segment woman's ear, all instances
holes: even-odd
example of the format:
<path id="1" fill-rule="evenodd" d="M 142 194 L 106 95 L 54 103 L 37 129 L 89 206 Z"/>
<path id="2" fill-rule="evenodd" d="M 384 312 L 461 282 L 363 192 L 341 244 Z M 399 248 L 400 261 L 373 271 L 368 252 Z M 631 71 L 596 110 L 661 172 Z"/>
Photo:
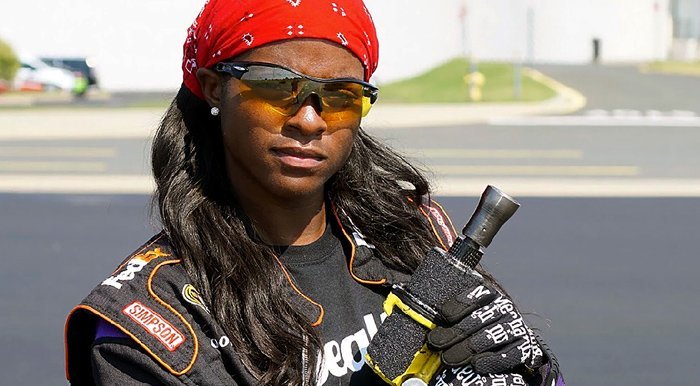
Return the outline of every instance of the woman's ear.
<path id="1" fill-rule="evenodd" d="M 205 99 L 210 106 L 215 107 L 221 107 L 221 93 L 223 84 L 221 77 L 213 70 L 206 68 L 199 68 L 196 72 L 196 77 L 200 84 L 201 89 Z"/>

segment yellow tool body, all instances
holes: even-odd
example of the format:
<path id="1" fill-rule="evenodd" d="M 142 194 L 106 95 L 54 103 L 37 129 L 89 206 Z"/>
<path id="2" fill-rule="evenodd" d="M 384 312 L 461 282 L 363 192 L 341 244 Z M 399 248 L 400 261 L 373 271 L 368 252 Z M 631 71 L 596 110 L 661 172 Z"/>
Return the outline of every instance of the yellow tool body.
<path id="1" fill-rule="evenodd" d="M 427 345 L 423 345 L 420 350 L 415 354 L 411 363 L 404 373 L 393 379 L 387 378 L 378 366 L 373 362 L 371 357 L 367 353 L 366 358 L 367 362 L 382 379 L 389 384 L 395 386 L 400 386 L 409 379 L 419 379 L 427 385 L 437 372 L 441 364 L 440 354 L 430 351 L 427 347 Z M 397 309 L 408 316 L 421 325 L 431 330 L 435 328 L 436 324 L 408 306 L 397 296 L 393 293 L 390 293 L 384 303 L 383 308 L 387 316 L 391 315 L 395 309 Z"/>

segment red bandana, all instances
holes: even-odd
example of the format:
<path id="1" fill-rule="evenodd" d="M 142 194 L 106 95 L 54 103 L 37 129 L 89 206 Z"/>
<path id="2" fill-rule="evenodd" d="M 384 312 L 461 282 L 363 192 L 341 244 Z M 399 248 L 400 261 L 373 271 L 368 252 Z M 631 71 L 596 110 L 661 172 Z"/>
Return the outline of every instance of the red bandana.
<path id="1" fill-rule="evenodd" d="M 297 38 L 317 38 L 340 44 L 353 53 L 363 64 L 365 71 L 364 77 L 367 82 L 378 65 L 378 43 L 375 29 L 371 16 L 361 0 L 206 0 L 203 8 L 190 28 L 183 49 L 183 82 L 196 95 L 203 98 L 199 84 L 195 76 L 198 67 L 210 67 L 220 61 L 237 56 L 248 50 L 273 42 Z"/>

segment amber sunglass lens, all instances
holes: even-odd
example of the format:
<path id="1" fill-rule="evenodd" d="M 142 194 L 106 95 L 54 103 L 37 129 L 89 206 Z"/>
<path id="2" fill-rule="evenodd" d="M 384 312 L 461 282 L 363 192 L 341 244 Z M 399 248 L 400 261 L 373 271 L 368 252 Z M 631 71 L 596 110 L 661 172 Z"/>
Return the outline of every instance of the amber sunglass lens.
<path id="1" fill-rule="evenodd" d="M 319 92 L 321 96 L 322 108 L 322 116 L 327 121 L 335 122 L 340 121 L 352 121 L 360 118 L 362 111 L 362 101 L 363 89 L 361 85 L 350 82 L 335 82 L 331 83 L 322 83 Z"/>
<path id="2" fill-rule="evenodd" d="M 247 100 L 266 104 L 271 109 L 283 115 L 290 116 L 295 113 L 306 98 L 313 94 L 319 97 L 321 104 L 321 117 L 328 123 L 349 122 L 361 119 L 362 113 L 362 101 L 364 90 L 363 86 L 357 83 L 344 81 L 318 82 L 282 68 L 257 65 L 250 65 L 248 69 L 239 79 L 247 89 L 242 95 Z"/>
<path id="3" fill-rule="evenodd" d="M 350 123 L 361 120 L 361 114 L 350 111 L 326 112 L 321 111 L 321 117 L 325 122 L 329 124 Z"/>
<path id="4" fill-rule="evenodd" d="M 257 66 L 250 66 L 247 72 L 241 77 L 241 81 L 247 85 L 251 91 L 250 96 L 256 98 L 269 104 L 282 114 L 290 114 L 294 111 L 300 85 L 305 79 L 287 70 L 273 67 Z"/>
<path id="5" fill-rule="evenodd" d="M 326 122 L 331 123 L 346 122 L 350 122 L 361 119 L 361 115 L 362 109 L 361 103 L 356 103 L 351 107 L 340 109 L 331 109 L 327 108 L 321 110 L 321 116 Z"/>

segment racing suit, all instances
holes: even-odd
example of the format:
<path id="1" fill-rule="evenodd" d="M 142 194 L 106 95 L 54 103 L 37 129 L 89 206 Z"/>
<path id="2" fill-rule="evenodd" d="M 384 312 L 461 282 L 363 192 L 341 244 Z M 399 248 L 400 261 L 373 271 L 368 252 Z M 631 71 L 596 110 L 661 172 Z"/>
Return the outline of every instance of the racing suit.
<path id="1" fill-rule="evenodd" d="M 211 384 L 256 385 L 254 377 L 246 370 L 225 333 L 211 315 L 173 250 L 166 235 L 161 232 L 128 257 L 112 274 L 95 288 L 68 316 L 66 324 L 66 374 L 71 385 L 94 384 L 93 372 L 100 372 L 101 378 L 113 378 L 115 384 L 126 378 L 147 384 L 203 385 Z M 348 269 L 353 279 L 366 286 L 381 286 L 388 291 L 392 284 L 408 280 L 408 275 L 387 268 L 374 255 L 372 245 L 366 242 L 347 216 L 334 210 L 334 216 L 350 249 Z M 457 235 L 449 218 L 436 202 L 424 201 L 420 207 L 442 248 L 447 249 Z M 313 325 L 319 324 L 323 317 L 323 309 L 300 290 L 285 272 L 290 284 L 288 290 L 291 300 Z M 558 365 L 552 353 L 544 346 L 549 361 L 538 370 L 541 379 L 558 378 Z M 300 361 L 307 361 L 309 353 L 304 353 Z"/>

